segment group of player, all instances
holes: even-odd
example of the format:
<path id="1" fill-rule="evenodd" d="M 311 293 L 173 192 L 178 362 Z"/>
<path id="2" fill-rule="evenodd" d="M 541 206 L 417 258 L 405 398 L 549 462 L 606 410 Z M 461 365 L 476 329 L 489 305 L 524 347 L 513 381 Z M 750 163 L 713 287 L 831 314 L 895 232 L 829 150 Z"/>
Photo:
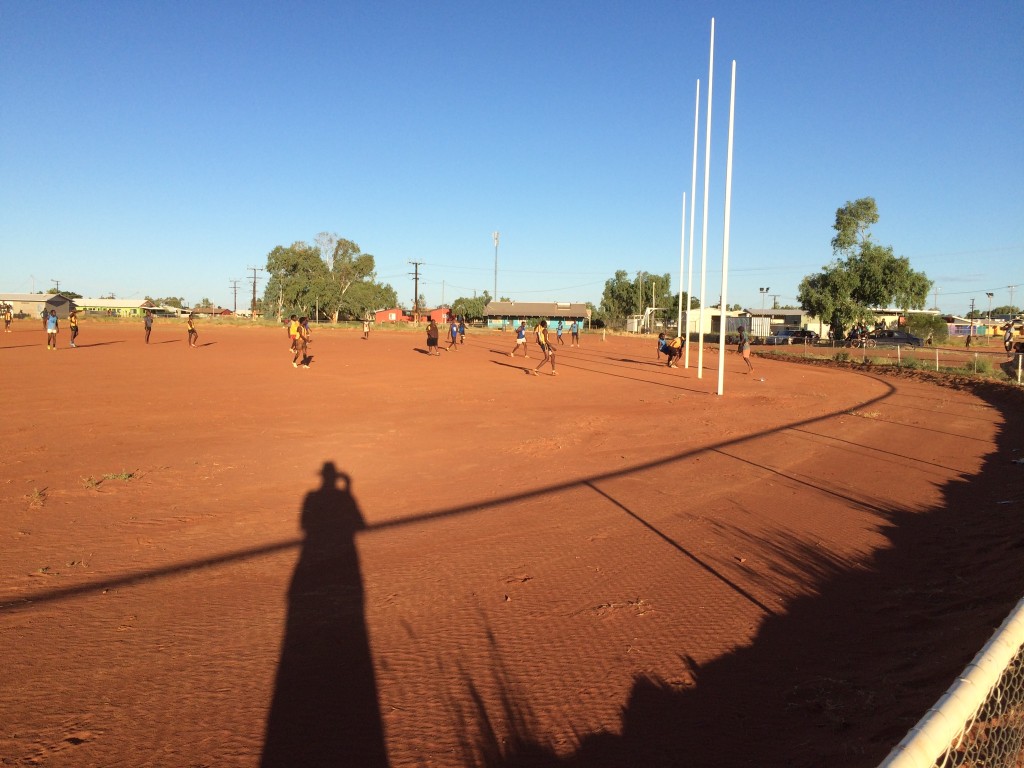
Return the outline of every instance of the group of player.
<path id="1" fill-rule="evenodd" d="M 42 322 L 46 335 L 47 350 L 57 350 L 57 339 L 60 329 L 59 319 L 55 309 L 42 312 Z M 69 344 L 70 348 L 76 348 L 78 335 L 80 330 L 76 310 L 70 310 L 68 317 L 68 324 L 71 336 Z M 194 316 L 189 314 L 186 325 L 189 346 L 193 348 L 197 347 L 198 335 L 195 325 Z M 149 344 L 153 326 L 154 318 L 152 311 L 147 311 L 144 317 L 145 344 Z M 9 309 L 4 312 L 5 332 L 11 332 L 12 315 Z"/>
<path id="2" fill-rule="evenodd" d="M 660 360 L 660 354 L 666 354 L 668 368 L 678 368 L 678 361 L 683 353 L 683 339 L 679 336 L 669 339 L 663 333 L 659 333 L 657 344 L 656 358 Z M 753 373 L 753 366 L 751 360 L 751 346 L 750 337 L 744 326 L 738 326 L 739 339 L 737 351 L 741 356 L 747 368 L 747 373 Z"/>
<path id="3" fill-rule="evenodd" d="M 464 318 L 452 316 L 446 336 L 450 341 L 444 351 L 458 351 L 458 344 L 465 344 L 466 331 Z M 427 353 L 431 356 L 440 356 L 440 332 L 435 321 L 431 318 L 428 323 L 426 331 L 427 335 Z"/>

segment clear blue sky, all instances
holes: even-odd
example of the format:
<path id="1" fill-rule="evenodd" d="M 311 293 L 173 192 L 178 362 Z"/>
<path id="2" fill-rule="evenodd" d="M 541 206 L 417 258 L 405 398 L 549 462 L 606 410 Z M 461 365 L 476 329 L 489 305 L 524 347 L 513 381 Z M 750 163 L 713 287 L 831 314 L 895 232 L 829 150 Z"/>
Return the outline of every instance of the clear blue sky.
<path id="1" fill-rule="evenodd" d="M 881 216 L 873 235 L 936 281 L 941 309 L 960 313 L 992 291 L 995 305 L 1024 302 L 1024 4 L 1016 0 L 977 2 L 536 2 L 44 2 L 0 0 L 0 292 L 63 287 L 87 295 L 208 297 L 231 307 L 230 280 L 240 280 L 239 306 L 248 305 L 247 266 L 264 267 L 269 250 L 332 230 L 376 256 L 379 279 L 392 284 L 403 302 L 412 302 L 411 261 L 423 262 L 421 290 L 432 304 L 494 288 L 493 230 L 500 230 L 498 292 L 517 300 L 599 301 L 604 281 L 618 269 L 678 273 L 681 197 L 690 187 L 696 79 L 706 95 L 710 19 L 717 19 L 706 303 L 716 303 L 720 289 L 730 63 L 738 61 L 728 302 L 759 309 L 763 286 L 782 303 L 794 303 L 799 280 L 830 262 L 835 209 L 851 199 L 875 196 Z M 695 253 L 699 264 L 701 211 L 698 207 Z"/>

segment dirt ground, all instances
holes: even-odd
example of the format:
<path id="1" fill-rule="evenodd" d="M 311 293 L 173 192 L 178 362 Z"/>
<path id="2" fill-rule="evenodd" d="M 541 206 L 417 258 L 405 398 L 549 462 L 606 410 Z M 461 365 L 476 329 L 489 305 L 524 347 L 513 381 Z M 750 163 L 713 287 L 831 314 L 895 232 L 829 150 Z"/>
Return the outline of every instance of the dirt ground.
<path id="1" fill-rule="evenodd" d="M 559 347 L 556 376 L 526 374 L 539 357 L 510 359 L 511 334 L 471 333 L 460 349 L 429 358 L 421 333 L 318 330 L 310 370 L 291 368 L 285 334 L 277 329 L 200 325 L 199 347 L 187 347 L 183 323 L 160 320 L 147 347 L 140 323 L 83 322 L 79 348 L 46 351 L 41 330 L 26 322 L 0 337 L 4 390 L 0 493 L 0 765 L 136 766 L 875 766 L 940 695 L 1024 593 L 1024 489 L 1022 401 L 1010 387 L 939 386 L 922 373 L 901 377 L 760 358 L 752 377 L 730 349 L 720 398 L 715 349 L 673 371 L 656 362 L 653 342 L 585 333 L 581 348 Z"/>

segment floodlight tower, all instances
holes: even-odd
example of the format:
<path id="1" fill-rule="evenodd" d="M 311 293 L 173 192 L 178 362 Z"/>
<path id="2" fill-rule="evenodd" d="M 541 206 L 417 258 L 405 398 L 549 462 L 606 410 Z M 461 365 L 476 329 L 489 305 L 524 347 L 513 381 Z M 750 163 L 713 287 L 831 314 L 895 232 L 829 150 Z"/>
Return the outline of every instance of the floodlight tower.
<path id="1" fill-rule="evenodd" d="M 762 313 L 765 308 L 765 299 L 770 290 L 770 287 L 760 287 L 759 290 L 762 296 Z"/>
<path id="2" fill-rule="evenodd" d="M 988 318 L 990 322 L 992 318 L 991 314 L 992 308 L 992 301 L 994 294 L 991 292 L 986 292 L 986 296 L 988 297 L 989 303 Z"/>
<path id="3" fill-rule="evenodd" d="M 494 293 L 492 300 L 497 301 L 498 297 L 497 290 L 498 259 L 498 250 L 500 238 L 500 231 L 493 231 L 492 235 L 495 251 L 494 278 Z"/>

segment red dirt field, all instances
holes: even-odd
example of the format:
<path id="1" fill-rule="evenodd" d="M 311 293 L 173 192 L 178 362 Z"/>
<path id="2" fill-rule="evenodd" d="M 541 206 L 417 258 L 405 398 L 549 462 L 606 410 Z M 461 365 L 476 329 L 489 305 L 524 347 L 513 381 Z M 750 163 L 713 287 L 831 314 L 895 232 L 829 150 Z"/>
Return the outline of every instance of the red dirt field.
<path id="1" fill-rule="evenodd" d="M 922 374 L 901 377 L 760 358 L 753 378 L 730 349 L 723 397 L 716 396 L 717 352 L 705 351 L 705 375 L 655 364 L 653 341 L 585 334 L 581 348 L 558 348 L 558 377 L 526 375 L 522 358 L 510 359 L 511 334 L 471 333 L 460 350 L 428 358 L 421 333 L 318 330 L 310 370 L 292 369 L 283 330 L 200 325 L 199 348 L 187 347 L 183 324 L 159 321 L 148 347 L 138 324 L 83 322 L 79 348 L 46 351 L 41 330 L 26 322 L 0 337 L 5 382 L 0 479 L 0 766 L 600 766 L 875 766 L 947 687 L 1024 592 L 1024 468 L 1011 462 L 1024 448 L 1020 391 L 993 385 L 938 385 Z"/>

